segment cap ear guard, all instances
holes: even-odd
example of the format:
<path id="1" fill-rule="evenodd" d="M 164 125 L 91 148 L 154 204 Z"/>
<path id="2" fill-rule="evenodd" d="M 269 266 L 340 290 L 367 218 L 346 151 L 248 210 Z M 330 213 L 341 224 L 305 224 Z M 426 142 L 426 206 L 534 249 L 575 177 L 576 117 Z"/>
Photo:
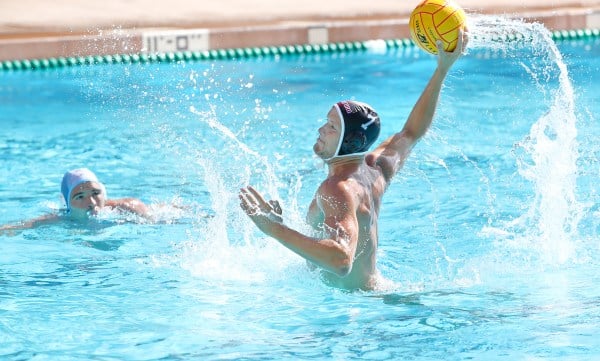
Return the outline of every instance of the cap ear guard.
<path id="1" fill-rule="evenodd" d="M 362 152 L 364 149 L 367 141 L 367 137 L 363 132 L 357 131 L 352 131 L 345 135 L 341 145 L 338 154 L 349 154 Z"/>

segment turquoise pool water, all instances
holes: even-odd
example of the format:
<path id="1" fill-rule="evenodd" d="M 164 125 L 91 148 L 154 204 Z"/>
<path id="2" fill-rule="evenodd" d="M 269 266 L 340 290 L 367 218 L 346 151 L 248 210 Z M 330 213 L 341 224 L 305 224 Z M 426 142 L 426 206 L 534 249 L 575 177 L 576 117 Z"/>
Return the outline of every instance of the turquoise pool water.
<path id="1" fill-rule="evenodd" d="M 559 42 L 554 53 L 537 28 L 525 27 L 537 40 L 533 42 L 495 42 L 484 36 L 471 42 L 469 53 L 456 64 L 445 85 L 433 128 L 417 147 L 384 199 L 380 223 L 379 268 L 391 285 L 378 292 L 346 292 L 328 287 L 299 258 L 274 241 L 263 237 L 239 211 L 237 190 L 249 183 L 282 201 L 287 222 L 301 229 L 309 200 L 326 171 L 311 154 L 318 127 L 332 103 L 349 97 L 373 104 L 383 119 L 382 139 L 400 128 L 435 66 L 434 58 L 416 49 L 384 49 L 374 43 L 370 51 L 171 64 L 133 64 L 86 66 L 42 71 L 0 72 L 0 180 L 0 225 L 49 213 L 61 207 L 59 184 L 64 171 L 84 165 L 94 170 L 106 185 L 109 197 L 137 196 L 150 205 L 158 220 L 155 224 L 105 214 L 90 223 L 53 225 L 0 237 L 0 358 L 8 360 L 229 360 L 310 359 L 429 360 L 433 359 L 584 360 L 599 358 L 600 290 L 598 178 L 600 89 L 597 79 L 600 63 L 600 39 Z"/>

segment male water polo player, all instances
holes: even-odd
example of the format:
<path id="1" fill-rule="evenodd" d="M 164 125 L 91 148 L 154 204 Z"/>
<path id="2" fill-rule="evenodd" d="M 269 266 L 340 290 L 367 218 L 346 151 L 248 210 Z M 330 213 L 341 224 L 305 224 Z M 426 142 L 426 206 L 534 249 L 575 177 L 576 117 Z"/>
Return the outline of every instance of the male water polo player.
<path id="1" fill-rule="evenodd" d="M 278 201 L 267 201 L 257 190 L 250 186 L 240 190 L 241 207 L 260 230 L 321 269 L 322 278 L 332 286 L 347 289 L 359 289 L 368 290 L 377 289 L 381 280 L 376 264 L 376 253 L 378 245 L 378 218 L 382 196 L 396 173 L 400 170 L 414 145 L 426 132 L 432 122 L 443 82 L 449 70 L 464 50 L 464 35 L 461 31 L 456 51 L 445 52 L 442 45 L 438 44 L 437 66 L 425 89 L 417 101 L 401 131 L 391 136 L 371 152 L 367 152 L 379 134 L 379 118 L 374 110 L 366 104 L 350 101 L 339 102 L 333 106 L 327 115 L 327 121 L 319 130 L 319 136 L 312 149 L 328 165 L 328 175 L 318 188 L 308 210 L 307 222 L 319 233 L 320 237 L 312 237 L 301 233 L 285 225 L 282 220 L 282 211 Z"/>
<path id="2" fill-rule="evenodd" d="M 120 211 L 130 212 L 142 216 L 146 216 L 148 212 L 147 207 L 139 199 L 133 198 L 126 198 L 109 200 L 107 198 L 105 186 L 98 180 L 95 174 L 85 167 L 65 172 L 61 185 L 61 192 L 65 200 L 66 206 L 66 211 L 71 217 L 79 219 L 84 219 L 98 214 L 100 210 L 106 207 Z"/>
<path id="3" fill-rule="evenodd" d="M 65 212 L 47 214 L 39 217 L 12 225 L 0 226 L 0 232 L 5 231 L 11 231 L 32 228 L 47 224 L 55 223 L 63 219 L 85 220 L 92 216 L 97 215 L 100 210 L 107 208 L 121 212 L 129 212 L 144 217 L 148 217 L 148 210 L 145 204 L 137 198 L 107 199 L 105 186 L 101 183 L 93 172 L 86 168 L 80 168 L 66 172 L 63 177 L 61 184 L 61 192 L 64 198 L 66 206 Z"/>

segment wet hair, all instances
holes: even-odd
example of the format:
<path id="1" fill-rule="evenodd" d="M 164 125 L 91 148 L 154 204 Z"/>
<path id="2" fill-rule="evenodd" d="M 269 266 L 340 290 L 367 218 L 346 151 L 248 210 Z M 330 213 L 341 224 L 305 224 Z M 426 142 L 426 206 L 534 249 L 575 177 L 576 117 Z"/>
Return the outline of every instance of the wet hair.
<path id="1" fill-rule="evenodd" d="M 367 152 L 370 147 L 378 137 L 380 132 L 380 118 L 373 108 L 364 103 L 349 100 L 339 102 L 334 105 L 337 110 L 341 120 L 342 132 L 334 157 L 361 154 Z"/>

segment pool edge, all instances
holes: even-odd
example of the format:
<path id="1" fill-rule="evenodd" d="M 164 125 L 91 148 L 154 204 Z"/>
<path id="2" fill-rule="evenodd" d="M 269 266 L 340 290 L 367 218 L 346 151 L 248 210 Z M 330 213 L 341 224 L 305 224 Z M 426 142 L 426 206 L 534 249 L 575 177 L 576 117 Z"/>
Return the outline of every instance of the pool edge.
<path id="1" fill-rule="evenodd" d="M 410 37 L 407 18 L 368 20 L 350 20 L 326 22 L 303 22 L 223 28 L 167 29 L 146 28 L 142 29 L 119 29 L 92 34 L 74 34 L 0 39 L 0 68 L 5 69 L 7 62 L 16 63 L 48 59 L 88 58 L 102 56 L 120 56 L 124 54 L 161 54 L 195 52 L 221 52 L 233 49 L 268 48 L 287 46 L 298 44 L 316 46 L 331 44 L 363 42 L 375 39 L 406 39 Z M 524 21 L 541 23 L 554 33 L 600 28 L 600 9 L 592 8 L 571 9 L 539 11 L 531 13 L 515 14 L 507 17 L 524 19 Z"/>

